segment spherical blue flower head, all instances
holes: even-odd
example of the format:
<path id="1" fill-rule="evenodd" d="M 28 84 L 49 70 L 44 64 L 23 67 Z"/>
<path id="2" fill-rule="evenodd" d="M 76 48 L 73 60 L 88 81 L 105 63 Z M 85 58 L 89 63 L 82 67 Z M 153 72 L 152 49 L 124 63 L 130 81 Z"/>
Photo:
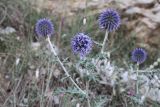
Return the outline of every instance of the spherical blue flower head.
<path id="1" fill-rule="evenodd" d="M 81 58 L 85 57 L 88 53 L 89 54 L 92 49 L 92 43 L 93 45 L 91 38 L 83 33 L 79 33 L 77 34 L 72 38 L 71 42 L 71 46 L 72 50 L 75 54 L 79 54 Z"/>
<path id="2" fill-rule="evenodd" d="M 39 19 L 36 24 L 35 30 L 38 36 L 51 36 L 53 34 L 54 30 L 53 24 L 50 19 L 44 18 L 43 19 Z"/>
<path id="3" fill-rule="evenodd" d="M 118 12 L 112 9 L 107 9 L 101 13 L 98 20 L 99 22 L 100 29 L 101 28 L 108 30 L 108 32 L 110 32 L 117 29 L 120 25 L 121 20 Z"/>
<path id="4" fill-rule="evenodd" d="M 143 49 L 141 48 L 137 48 L 133 50 L 132 53 L 132 57 L 131 55 L 132 61 L 133 61 L 138 63 L 139 64 L 143 63 L 146 59 L 147 57 L 147 52 Z"/>

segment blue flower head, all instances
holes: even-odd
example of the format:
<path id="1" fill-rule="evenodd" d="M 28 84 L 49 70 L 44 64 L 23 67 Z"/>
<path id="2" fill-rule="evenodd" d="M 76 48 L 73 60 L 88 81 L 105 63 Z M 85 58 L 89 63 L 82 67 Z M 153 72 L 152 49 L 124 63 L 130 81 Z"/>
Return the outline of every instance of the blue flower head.
<path id="1" fill-rule="evenodd" d="M 79 54 L 81 58 L 85 57 L 88 53 L 89 54 L 92 49 L 92 43 L 93 45 L 91 38 L 83 33 L 79 33 L 77 34 L 72 38 L 71 42 L 71 46 L 73 53 L 78 54 Z"/>
<path id="2" fill-rule="evenodd" d="M 51 36 L 53 34 L 54 30 L 53 24 L 50 19 L 44 18 L 40 19 L 39 19 L 36 24 L 35 29 L 36 32 L 38 36 Z"/>
<path id="3" fill-rule="evenodd" d="M 118 12 L 112 9 L 107 9 L 101 13 L 98 20 L 99 22 L 100 29 L 101 28 L 108 30 L 108 32 L 114 31 L 115 30 L 120 26 L 120 22 L 121 22 L 120 16 Z"/>
<path id="4" fill-rule="evenodd" d="M 140 48 L 135 48 L 132 52 L 132 57 L 131 55 L 132 61 L 133 61 L 139 64 L 143 63 L 147 58 L 147 53 L 144 49 Z"/>

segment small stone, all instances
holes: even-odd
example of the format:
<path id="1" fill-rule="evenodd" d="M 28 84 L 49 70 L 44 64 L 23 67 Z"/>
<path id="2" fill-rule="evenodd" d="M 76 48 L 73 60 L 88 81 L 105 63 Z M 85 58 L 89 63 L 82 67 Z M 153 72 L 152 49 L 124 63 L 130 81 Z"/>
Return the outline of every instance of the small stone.
<path id="1" fill-rule="evenodd" d="M 153 66 L 154 64 L 154 66 L 158 66 L 158 62 L 154 62 Z"/>
<path id="2" fill-rule="evenodd" d="M 150 69 L 153 69 L 155 67 L 152 65 L 150 65 Z"/>

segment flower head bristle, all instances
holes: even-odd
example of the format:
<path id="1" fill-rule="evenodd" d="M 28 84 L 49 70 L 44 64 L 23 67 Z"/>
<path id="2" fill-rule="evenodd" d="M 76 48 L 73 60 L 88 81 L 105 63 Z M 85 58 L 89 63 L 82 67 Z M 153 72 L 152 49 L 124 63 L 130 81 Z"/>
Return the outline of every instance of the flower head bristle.
<path id="1" fill-rule="evenodd" d="M 137 48 L 133 50 L 132 53 L 132 58 L 131 56 L 132 60 L 133 61 L 137 63 L 140 64 L 144 62 L 145 62 L 145 61 L 147 58 L 147 53 L 144 49 L 140 48 Z"/>
<path id="2" fill-rule="evenodd" d="M 100 28 L 102 28 L 108 30 L 108 32 L 110 32 L 117 29 L 120 25 L 120 17 L 118 12 L 112 9 L 107 9 L 101 13 L 99 17 L 99 21 L 98 19 Z"/>
<path id="3" fill-rule="evenodd" d="M 92 49 L 92 42 L 91 38 L 83 33 L 79 33 L 77 34 L 72 38 L 71 42 L 71 46 L 72 50 L 75 54 L 79 54 L 81 58 L 85 56 L 90 53 L 90 52 Z"/>
<path id="4" fill-rule="evenodd" d="M 40 36 L 51 36 L 53 34 L 54 30 L 53 24 L 50 19 L 44 18 L 40 19 L 39 19 L 36 24 L 35 30 L 37 35 Z"/>

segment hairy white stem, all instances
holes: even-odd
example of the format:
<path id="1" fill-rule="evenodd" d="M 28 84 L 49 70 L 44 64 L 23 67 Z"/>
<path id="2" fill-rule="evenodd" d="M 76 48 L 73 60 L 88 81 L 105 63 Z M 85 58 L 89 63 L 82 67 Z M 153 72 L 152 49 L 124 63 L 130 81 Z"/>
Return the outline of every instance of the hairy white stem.
<path id="1" fill-rule="evenodd" d="M 104 49 L 105 49 L 106 42 L 108 39 L 108 31 L 106 30 L 105 36 L 103 42 L 101 50 L 101 53 L 104 53 Z"/>
<path id="2" fill-rule="evenodd" d="M 137 78 L 136 87 L 136 93 L 138 96 L 139 92 L 139 64 L 137 62 L 137 67 L 136 74 Z"/>
<path id="3" fill-rule="evenodd" d="M 64 71 L 67 76 L 76 87 L 78 89 L 85 95 L 87 94 L 77 85 L 68 72 L 59 58 L 54 48 L 53 47 L 53 46 L 50 40 L 49 36 L 48 35 L 47 40 L 50 46 L 51 50 L 51 51 L 57 59 L 57 60 Z"/>
<path id="4" fill-rule="evenodd" d="M 86 84 L 87 95 L 87 99 L 88 107 L 91 107 L 89 96 L 89 81 L 87 81 Z"/>

